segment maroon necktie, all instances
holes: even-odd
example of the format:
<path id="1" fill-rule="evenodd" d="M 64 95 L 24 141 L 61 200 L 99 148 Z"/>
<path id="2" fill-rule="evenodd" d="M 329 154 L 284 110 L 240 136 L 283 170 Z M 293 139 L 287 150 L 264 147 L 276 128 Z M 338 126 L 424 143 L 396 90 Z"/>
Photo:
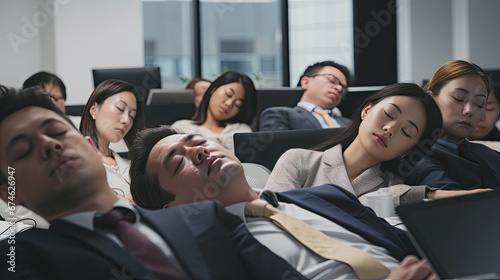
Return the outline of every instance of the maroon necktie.
<path id="1" fill-rule="evenodd" d="M 114 208 L 102 216 L 94 218 L 94 224 L 97 229 L 108 230 L 115 234 L 123 244 L 127 251 L 139 260 L 147 269 L 153 273 L 160 279 L 170 279 L 174 280 L 181 279 L 185 279 L 160 250 L 156 245 L 152 243 L 149 239 L 132 225 L 131 222 L 134 222 L 136 217 L 134 212 L 125 208 Z"/>

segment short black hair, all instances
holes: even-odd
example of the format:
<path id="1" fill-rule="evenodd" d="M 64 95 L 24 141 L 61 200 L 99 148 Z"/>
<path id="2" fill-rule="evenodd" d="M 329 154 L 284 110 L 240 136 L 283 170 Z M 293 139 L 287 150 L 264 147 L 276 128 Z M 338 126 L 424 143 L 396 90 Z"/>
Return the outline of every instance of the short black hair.
<path id="1" fill-rule="evenodd" d="M 166 137 L 181 133 L 169 126 L 164 125 L 154 128 L 150 128 L 144 129 L 137 134 L 135 139 L 129 152 L 129 157 L 131 161 L 130 172 L 130 178 L 131 180 L 130 189 L 134 202 L 139 206 L 150 209 L 161 209 L 166 204 L 174 200 L 175 199 L 175 195 L 164 190 L 160 186 L 157 174 L 153 174 L 146 171 L 147 162 L 152 149 L 157 143 Z"/>
<path id="2" fill-rule="evenodd" d="M 321 69 L 328 66 L 333 67 L 337 69 L 342 72 L 342 73 L 346 78 L 346 86 L 350 86 L 349 85 L 351 81 L 351 78 L 349 69 L 345 66 L 337 63 L 333 61 L 321 61 L 323 62 L 318 62 L 312 65 L 308 66 L 304 72 L 300 77 L 298 82 L 297 87 L 301 87 L 301 81 L 303 77 L 307 76 L 311 76 L 318 73 Z"/>
<path id="3" fill-rule="evenodd" d="M 48 95 L 41 92 L 37 87 L 33 87 L 16 91 L 0 85 L 0 124 L 10 115 L 22 109 L 32 106 L 36 106 L 50 110 L 56 113 L 67 121 L 72 127 L 76 129 L 74 125 L 62 111 L 53 103 Z M 0 184 L 5 184 L 7 181 L 4 173 L 0 170 Z"/>
<path id="4" fill-rule="evenodd" d="M 35 73 L 31 76 L 23 83 L 22 88 L 24 89 L 32 87 L 38 87 L 43 90 L 46 84 L 47 85 L 55 85 L 59 87 L 63 96 L 63 99 L 66 100 L 67 98 L 65 85 L 59 77 L 54 74 L 47 72 L 43 71 Z"/>

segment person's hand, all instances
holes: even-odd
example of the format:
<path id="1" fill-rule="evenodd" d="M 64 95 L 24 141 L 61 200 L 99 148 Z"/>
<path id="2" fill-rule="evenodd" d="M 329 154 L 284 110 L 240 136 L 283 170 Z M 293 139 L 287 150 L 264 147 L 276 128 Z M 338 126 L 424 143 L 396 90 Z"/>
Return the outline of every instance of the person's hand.
<path id="1" fill-rule="evenodd" d="M 465 195 L 483 192 L 490 191 L 494 190 L 487 188 L 489 189 L 484 189 L 464 190 L 457 191 L 449 190 L 441 190 L 429 191 L 427 194 L 428 198 L 433 199 L 438 199 Z"/>
<path id="2" fill-rule="evenodd" d="M 387 277 L 387 279 L 397 280 L 401 279 L 407 280 L 411 279 L 412 280 L 416 279 L 435 280 L 440 279 L 432 271 L 426 260 L 419 260 L 416 256 L 411 255 L 402 260 L 399 266 L 392 270 L 390 274 Z"/>

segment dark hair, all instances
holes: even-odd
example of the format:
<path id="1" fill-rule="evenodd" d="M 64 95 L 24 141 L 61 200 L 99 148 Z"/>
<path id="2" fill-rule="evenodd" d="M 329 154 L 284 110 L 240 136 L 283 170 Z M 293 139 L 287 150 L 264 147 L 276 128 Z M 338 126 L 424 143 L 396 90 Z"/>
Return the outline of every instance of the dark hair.
<path id="1" fill-rule="evenodd" d="M 137 112 L 132 127 L 129 132 L 125 135 L 124 140 L 127 146 L 130 147 L 135 136 L 139 130 L 145 128 L 144 107 L 144 101 L 142 95 L 136 90 L 134 86 L 123 81 L 110 79 L 100 83 L 91 95 L 83 111 L 80 126 L 80 130 L 84 136 L 90 136 L 97 148 L 99 145 L 95 123 L 91 116 L 90 111 L 93 104 L 96 103 L 100 106 L 108 98 L 116 94 L 127 91 L 133 93 L 137 103 Z"/>
<path id="2" fill-rule="evenodd" d="M 420 100 L 425 108 L 426 116 L 426 122 L 424 131 L 418 141 L 408 154 L 403 157 L 398 157 L 392 160 L 383 162 L 381 166 L 382 170 L 386 171 L 390 171 L 404 177 L 406 177 L 417 162 L 423 157 L 429 153 L 430 149 L 440 136 L 442 124 L 442 117 L 440 109 L 432 97 L 423 91 L 418 85 L 410 83 L 399 83 L 387 86 L 373 95 L 367 98 L 352 116 L 352 121 L 349 126 L 344 129 L 338 136 L 328 140 L 315 147 L 316 150 L 323 151 L 328 149 L 338 144 L 342 144 L 342 150 L 345 150 L 354 140 L 358 134 L 359 127 L 361 123 L 361 113 L 365 106 L 369 104 L 375 105 L 387 97 L 396 96 L 407 96 L 416 98 Z M 409 170 L 400 170 L 402 166 Z"/>
<path id="3" fill-rule="evenodd" d="M 474 75 L 480 77 L 486 86 L 487 94 L 491 93 L 490 92 L 491 86 L 491 82 L 488 74 L 480 67 L 476 64 L 461 60 L 453 60 L 445 63 L 439 68 L 424 88 L 425 91 L 431 91 L 434 96 L 438 96 L 443 86 L 444 86 L 451 80 L 466 75 Z"/>
<path id="4" fill-rule="evenodd" d="M 297 87 L 301 87 L 301 81 L 303 77 L 307 76 L 311 76 L 318 73 L 321 69 L 327 66 L 330 66 L 335 68 L 342 72 L 342 73 L 346 78 L 347 86 L 350 84 L 351 78 L 349 69 L 347 67 L 337 63 L 333 61 L 321 61 L 323 62 L 318 62 L 312 65 L 308 66 L 304 72 L 299 79 L 297 86 Z"/>
<path id="5" fill-rule="evenodd" d="M 192 119 L 196 125 L 202 125 L 206 120 L 209 103 L 213 92 L 221 86 L 232 83 L 240 83 L 244 87 L 245 93 L 243 104 L 239 112 L 235 116 L 230 119 L 222 121 L 225 123 L 244 123 L 251 125 L 253 118 L 255 117 L 257 100 L 255 87 L 253 82 L 247 75 L 234 71 L 229 71 L 224 73 L 211 83 L 211 84 L 204 95 L 199 107 Z"/>
<path id="6" fill-rule="evenodd" d="M 156 144 L 165 137 L 181 133 L 169 126 L 160 126 L 155 128 L 148 128 L 141 131 L 137 134 L 129 153 L 129 158 L 131 159 L 130 174 L 131 183 L 130 186 L 130 190 L 135 203 L 142 207 L 150 209 L 161 209 L 166 204 L 175 199 L 175 195 L 164 190 L 160 186 L 157 174 L 148 173 L 146 169 L 147 162 L 151 151 Z"/>
<path id="7" fill-rule="evenodd" d="M 41 92 L 39 88 L 33 87 L 16 91 L 0 85 L 0 123 L 4 121 L 10 115 L 22 109 L 32 106 L 36 106 L 50 110 L 56 113 L 68 122 L 75 129 L 74 125 L 60 109 L 53 103 L 48 95 Z M 0 184 L 7 183 L 6 177 L 2 170 L 0 173 Z"/>
<path id="8" fill-rule="evenodd" d="M 211 83 L 210 80 L 205 79 L 201 78 L 195 78 L 189 82 L 186 86 L 185 89 L 194 89 L 195 84 L 201 81 L 203 81 Z"/>
<path id="9" fill-rule="evenodd" d="M 48 72 L 42 71 L 37 73 L 36 73 L 31 76 L 23 83 L 22 88 L 24 89 L 32 87 L 38 87 L 43 91 L 46 85 L 55 85 L 59 87 L 63 96 L 63 99 L 66 100 L 67 98 L 66 92 L 66 88 L 64 84 L 60 78 L 54 74 Z"/>

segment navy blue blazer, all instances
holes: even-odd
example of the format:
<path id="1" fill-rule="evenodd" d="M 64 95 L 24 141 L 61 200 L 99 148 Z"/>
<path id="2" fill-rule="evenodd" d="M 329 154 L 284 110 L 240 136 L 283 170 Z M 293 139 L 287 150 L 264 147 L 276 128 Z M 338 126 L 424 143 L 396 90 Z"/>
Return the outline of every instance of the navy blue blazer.
<path id="1" fill-rule="evenodd" d="M 400 261 L 409 254 L 418 255 L 410 240 L 404 231 L 390 225 L 383 219 L 376 216 L 372 209 L 361 204 L 357 197 L 343 188 L 335 185 L 329 184 L 310 188 L 300 188 L 282 192 L 277 192 L 278 200 L 283 202 L 292 203 L 332 221 L 342 226 L 348 230 L 359 235 L 371 243 L 383 247 L 388 250 L 391 255 Z"/>
<path id="2" fill-rule="evenodd" d="M 170 246 L 189 278 L 194 279 L 288 279 L 305 278 L 287 263 L 255 240 L 247 230 L 240 218 L 226 212 L 220 203 L 213 201 L 207 201 L 153 211 L 137 208 L 141 215 L 141 219 L 160 235 Z M 0 279 L 101 279 L 105 280 L 116 279 L 133 279 L 124 277 L 129 275 L 135 279 L 157 279 L 145 267 L 124 249 L 104 236 L 61 220 L 55 220 L 48 230 L 31 229 L 19 234 L 15 238 L 15 244 L 10 244 L 4 239 L 0 244 Z M 10 246 L 15 246 L 15 273 L 8 271 Z"/>
<path id="3" fill-rule="evenodd" d="M 293 108 L 280 106 L 268 108 L 261 113 L 259 121 L 259 131 L 271 131 L 286 130 L 309 129 L 321 129 L 322 127 L 318 121 L 310 112 L 303 108 L 297 106 Z M 350 119 L 336 116 L 333 118 L 343 127 L 348 125 L 351 121 Z"/>
<path id="4" fill-rule="evenodd" d="M 459 156 L 458 150 L 448 146 L 440 140 L 433 145 L 430 154 L 419 161 L 415 168 L 413 173 L 405 179 L 405 183 L 409 185 L 427 185 L 431 187 L 447 190 L 470 190 L 480 188 L 495 188 L 499 186 L 500 178 L 500 153 L 481 144 L 471 143 L 465 140 L 464 144 L 473 152 L 479 155 L 488 165 L 491 173 L 496 178 L 496 182 L 485 182 L 483 186 L 481 175 L 481 166 L 476 163 L 463 158 Z"/>

